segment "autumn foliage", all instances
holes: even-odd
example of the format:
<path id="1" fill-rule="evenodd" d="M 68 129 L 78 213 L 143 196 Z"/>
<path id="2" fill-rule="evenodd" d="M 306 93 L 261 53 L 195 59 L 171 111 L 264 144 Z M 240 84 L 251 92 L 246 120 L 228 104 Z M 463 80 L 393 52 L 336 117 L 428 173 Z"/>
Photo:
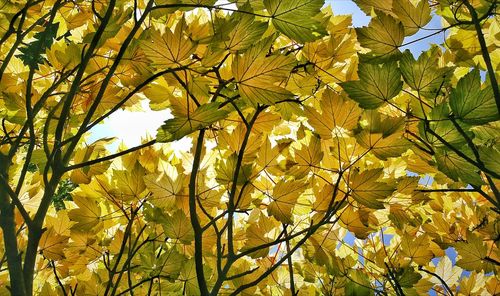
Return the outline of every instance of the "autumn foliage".
<path id="1" fill-rule="evenodd" d="M 338 15 L 319 0 L 218 0 L 0 0 L 0 295 L 424 295 L 500 295 L 500 219 L 500 95 L 498 86 L 500 25 L 496 0 L 358 0 L 354 2 L 372 19 L 366 27 L 353 28 L 350 15 Z M 157 137 L 144 139 L 143 145 L 110 151 L 111 138 L 89 141 L 94 128 L 119 109 L 140 111 L 145 102 L 154 110 L 170 109 L 173 116 L 158 128 Z M 400 48 L 408 44 L 407 37 L 423 30 L 446 37 L 417 56 Z M 192 146 L 174 150 L 173 141 L 189 138 Z M 425 27 L 436 14 L 442 18 L 442 28 Z"/>

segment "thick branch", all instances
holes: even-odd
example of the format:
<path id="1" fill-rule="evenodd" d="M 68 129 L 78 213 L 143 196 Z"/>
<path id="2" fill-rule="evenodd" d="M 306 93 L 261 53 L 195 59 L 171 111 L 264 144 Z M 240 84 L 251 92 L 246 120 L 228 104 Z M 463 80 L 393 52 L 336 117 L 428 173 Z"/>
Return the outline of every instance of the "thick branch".
<path id="1" fill-rule="evenodd" d="M 197 139 L 189 185 L 189 205 L 190 219 L 194 234 L 195 252 L 194 251 L 195 262 L 195 266 L 198 284 L 202 296 L 203 295 L 209 295 L 208 289 L 204 274 L 202 240 L 203 230 L 198 219 L 196 207 L 197 174 L 199 170 L 204 139 L 205 129 L 200 130 L 200 131 Z"/>

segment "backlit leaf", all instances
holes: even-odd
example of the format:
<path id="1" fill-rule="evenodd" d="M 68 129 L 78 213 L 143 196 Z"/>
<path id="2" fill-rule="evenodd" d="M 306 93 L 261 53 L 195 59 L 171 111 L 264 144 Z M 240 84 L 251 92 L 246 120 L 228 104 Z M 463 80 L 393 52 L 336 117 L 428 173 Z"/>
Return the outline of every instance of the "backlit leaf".
<path id="1" fill-rule="evenodd" d="M 395 62 L 389 62 L 383 65 L 363 64 L 359 65 L 358 73 L 360 80 L 341 83 L 342 88 L 348 93 L 350 98 L 358 102 L 362 108 L 370 109 L 374 109 L 381 106 L 394 97 L 401 91 L 403 83 L 401 80 L 401 75 Z"/>
<path id="2" fill-rule="evenodd" d="M 320 13 L 320 10 L 324 3 L 324 0 L 291 0 L 287 1 L 273 0 L 264 0 L 264 5 L 271 16 L 273 25 L 281 32 L 287 36 L 299 42 L 306 42 L 315 40 L 327 33 L 318 20 L 313 18 Z"/>

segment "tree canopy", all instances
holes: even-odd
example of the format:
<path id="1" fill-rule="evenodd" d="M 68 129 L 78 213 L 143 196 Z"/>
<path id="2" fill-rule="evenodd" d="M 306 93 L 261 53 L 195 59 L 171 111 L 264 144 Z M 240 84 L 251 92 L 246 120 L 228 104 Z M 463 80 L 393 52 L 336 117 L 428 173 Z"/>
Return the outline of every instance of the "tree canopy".
<path id="1" fill-rule="evenodd" d="M 0 295 L 424 295 L 500 295 L 500 191 L 500 94 L 498 85 L 500 25 L 496 0 L 354 0 L 361 10 L 372 18 L 368 25 L 354 29 L 350 15 L 338 15 L 321 0 L 108 0 L 0 0 Z M 173 116 L 158 128 L 157 134 L 134 148 L 121 144 L 116 152 L 108 150 L 112 137 L 89 141 L 92 129 L 120 109 L 140 111 L 145 102 L 153 110 L 170 110 Z M 422 31 L 446 37 L 417 56 L 402 47 L 421 41 L 406 38 Z M 173 141 L 189 138 L 193 145 L 183 150 L 174 148 Z M 442 28 L 425 27 L 434 15 L 442 17 Z"/>

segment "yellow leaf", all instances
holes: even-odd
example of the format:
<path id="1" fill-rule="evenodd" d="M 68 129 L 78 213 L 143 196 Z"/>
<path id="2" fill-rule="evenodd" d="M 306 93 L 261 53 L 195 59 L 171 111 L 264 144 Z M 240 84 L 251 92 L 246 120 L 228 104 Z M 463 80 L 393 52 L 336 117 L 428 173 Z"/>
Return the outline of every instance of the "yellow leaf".
<path id="1" fill-rule="evenodd" d="M 449 287 L 456 285 L 462 273 L 462 269 L 456 266 L 454 266 L 450 259 L 445 255 L 439 262 L 434 273 L 436 273 L 440 278 L 446 282 Z M 438 285 L 442 284 L 439 279 L 435 277 L 430 277 L 430 281 Z"/>
<path id="2" fill-rule="evenodd" d="M 41 252 L 46 259 L 53 260 L 60 260 L 65 258 L 64 253 L 65 248 L 66 248 L 69 237 L 65 235 L 61 235 L 56 232 L 52 226 L 43 233 L 40 239 L 39 248 L 39 252 Z"/>
<path id="3" fill-rule="evenodd" d="M 379 182 L 377 181 L 383 173 L 383 169 L 373 169 L 369 170 L 366 170 L 360 173 L 356 169 L 349 178 L 350 186 L 352 190 L 352 197 L 361 204 L 374 209 L 380 209 L 384 208 L 383 201 L 385 198 L 391 195 L 395 188 L 385 183 Z"/>
<path id="4" fill-rule="evenodd" d="M 290 73 L 296 62 L 291 56 L 277 55 L 266 56 L 267 50 L 265 47 L 269 41 L 265 40 L 250 49 L 242 55 L 237 55 L 233 62 L 233 75 L 239 87 L 240 95 L 251 102 L 272 105 L 279 101 L 289 98 L 293 95 L 283 87 L 279 85 Z"/>
<path id="5" fill-rule="evenodd" d="M 98 203 L 95 199 L 79 194 L 73 195 L 73 200 L 78 207 L 77 209 L 73 209 L 68 212 L 68 215 L 71 220 L 77 222 L 73 227 L 79 230 L 84 231 L 88 231 L 95 227 L 101 223 L 101 210 Z"/>
<path id="6" fill-rule="evenodd" d="M 362 46 L 371 49 L 371 53 L 378 55 L 385 55 L 399 52 L 398 47 L 403 44 L 404 36 L 404 28 L 400 21 L 397 20 L 391 16 L 377 11 L 377 17 L 372 19 L 367 27 L 357 28 L 356 32 L 358 36 L 358 40 Z"/>
<path id="7" fill-rule="evenodd" d="M 177 24 L 174 32 L 167 28 L 163 34 L 156 30 L 151 33 L 150 39 L 142 41 L 142 48 L 148 58 L 152 61 L 155 66 L 162 68 L 167 68 L 182 64 L 187 59 L 188 59 L 195 50 L 196 44 L 190 40 L 188 36 L 184 35 L 187 25 L 183 17 Z"/>
<path id="8" fill-rule="evenodd" d="M 393 0 L 386 0 L 382 1 L 378 0 L 354 0 L 354 1 L 359 7 L 364 12 L 368 15 L 370 15 L 373 9 L 385 12 L 386 13 L 390 13 L 391 9 L 393 5 Z"/>
<path id="9" fill-rule="evenodd" d="M 392 11 L 398 18 L 402 23 L 404 27 L 405 35 L 408 36 L 415 34 L 419 29 L 424 27 L 431 19 L 431 12 L 428 0 L 420 0 L 416 6 L 409 0 L 393 0 L 393 6 Z"/>
<path id="10" fill-rule="evenodd" d="M 174 240 L 178 240 L 184 244 L 190 244 L 194 237 L 193 228 L 192 230 L 191 224 L 189 220 L 186 216 L 182 210 L 177 210 L 173 215 L 169 216 L 169 218 L 163 226 L 166 236 Z"/>
<path id="11" fill-rule="evenodd" d="M 405 234 L 401 240 L 401 251 L 405 257 L 407 257 L 412 261 L 420 265 L 427 265 L 434 256 L 433 252 L 430 249 L 430 241 L 428 235 L 424 234 L 421 234 L 415 237 L 410 234 Z"/>
<path id="12" fill-rule="evenodd" d="M 292 211 L 300 195 L 306 189 L 306 185 L 302 182 L 298 181 L 289 181 L 289 182 L 281 180 L 276 184 L 270 197 L 272 200 L 267 207 L 268 213 L 283 223 L 292 224 L 293 222 Z"/>
<path id="13" fill-rule="evenodd" d="M 344 98 L 333 90 L 327 89 L 323 94 L 320 103 L 322 113 L 321 114 L 312 107 L 307 107 L 305 113 L 310 124 L 321 137 L 323 139 L 330 139 L 333 135 L 338 136 L 355 128 L 358 124 L 362 109 L 358 107 L 357 103 L 346 98 Z"/>
<path id="14" fill-rule="evenodd" d="M 157 207 L 168 209 L 175 205 L 176 198 L 178 194 L 184 192 L 184 174 L 179 174 L 174 180 L 165 174 L 159 175 L 154 174 L 150 174 L 144 177 L 145 186 L 153 195 L 147 200 Z"/>

